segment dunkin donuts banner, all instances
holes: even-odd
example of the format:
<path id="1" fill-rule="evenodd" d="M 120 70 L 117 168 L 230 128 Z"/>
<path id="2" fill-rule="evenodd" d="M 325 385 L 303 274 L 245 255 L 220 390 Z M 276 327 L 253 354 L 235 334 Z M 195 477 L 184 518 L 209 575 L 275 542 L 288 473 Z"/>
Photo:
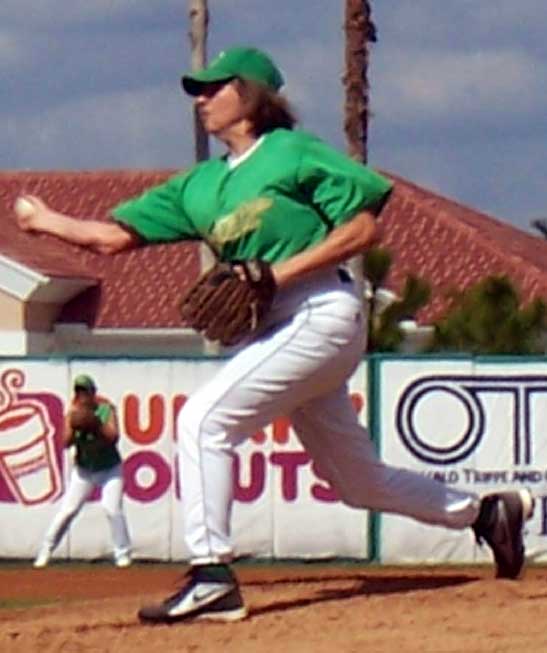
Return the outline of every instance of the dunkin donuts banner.
<path id="1" fill-rule="evenodd" d="M 150 359 L 125 359 L 45 360 L 1 359 L 0 368 L 0 558 L 33 558 L 66 490 L 72 464 L 72 451 L 62 448 L 63 417 L 72 396 L 72 379 L 83 372 L 95 378 L 99 394 L 116 405 L 121 434 L 119 446 L 123 461 L 125 494 L 124 505 L 136 559 L 180 560 L 185 558 L 180 502 L 184 489 L 178 476 L 175 418 L 188 396 L 214 374 L 223 361 L 216 359 L 180 360 Z M 344 506 L 299 444 L 287 419 L 281 416 L 238 448 L 234 460 L 234 504 L 232 522 L 237 554 L 258 557 L 324 557 L 341 556 L 366 558 L 368 554 L 368 513 Z M 54 558 L 91 559 L 111 556 L 111 542 L 107 519 L 100 505 L 100 493 L 94 491 L 54 554 Z M 352 401 L 360 418 L 365 422 L 366 368 L 362 366 L 350 381 Z"/>

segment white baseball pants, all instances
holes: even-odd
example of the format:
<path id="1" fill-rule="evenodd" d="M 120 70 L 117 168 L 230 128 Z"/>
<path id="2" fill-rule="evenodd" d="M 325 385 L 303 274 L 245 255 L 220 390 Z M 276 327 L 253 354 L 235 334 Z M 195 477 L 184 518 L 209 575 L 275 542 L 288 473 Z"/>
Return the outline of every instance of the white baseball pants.
<path id="1" fill-rule="evenodd" d="M 388 466 L 379 461 L 366 430 L 359 422 L 348 395 L 347 380 L 361 360 L 364 327 L 361 303 L 354 293 L 352 283 L 342 280 L 335 270 L 329 270 L 279 295 L 272 316 L 273 327 L 235 354 L 212 380 L 190 397 L 178 416 L 177 427 L 184 519 L 185 538 L 193 564 L 230 561 L 232 555 L 230 520 L 232 497 L 232 452 L 236 445 L 279 416 L 288 416 L 302 444 L 344 502 L 351 506 L 409 516 L 423 522 L 458 529 L 470 526 L 478 515 L 479 497 L 452 488 L 416 473 Z"/>
<path id="2" fill-rule="evenodd" d="M 56 548 L 95 487 L 101 487 L 101 504 L 109 521 L 114 548 L 114 555 L 115 559 L 129 554 L 131 545 L 125 516 L 122 509 L 123 497 L 123 481 L 122 466 L 118 465 L 108 470 L 93 472 L 81 468 L 75 465 L 72 470 L 69 485 L 59 511 L 55 516 L 45 535 L 43 546 L 51 552 Z"/>

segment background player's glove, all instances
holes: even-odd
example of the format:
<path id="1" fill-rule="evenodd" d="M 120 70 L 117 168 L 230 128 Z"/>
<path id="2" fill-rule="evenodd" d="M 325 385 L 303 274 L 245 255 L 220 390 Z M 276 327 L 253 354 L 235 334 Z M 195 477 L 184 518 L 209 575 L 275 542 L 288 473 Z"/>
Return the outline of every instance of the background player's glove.
<path id="1" fill-rule="evenodd" d="M 186 325 L 195 329 L 208 339 L 213 341 L 218 340 L 224 345 L 230 346 L 238 343 L 255 332 L 272 305 L 276 290 L 276 284 L 269 264 L 258 259 L 233 263 L 219 263 L 203 274 L 182 298 L 180 306 L 182 320 Z"/>
<path id="2" fill-rule="evenodd" d="M 69 424 L 73 430 L 87 433 L 100 434 L 101 424 L 100 419 L 95 415 L 93 407 L 85 404 L 80 404 L 72 407 L 69 414 Z"/>

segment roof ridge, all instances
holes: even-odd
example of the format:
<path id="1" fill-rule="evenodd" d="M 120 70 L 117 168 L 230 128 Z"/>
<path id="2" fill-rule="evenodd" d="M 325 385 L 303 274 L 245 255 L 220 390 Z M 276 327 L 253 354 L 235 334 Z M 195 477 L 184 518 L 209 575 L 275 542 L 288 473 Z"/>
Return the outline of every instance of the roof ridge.
<path id="1" fill-rule="evenodd" d="M 61 177 L 95 176 L 99 177 L 116 175 L 121 176 L 144 175 L 156 176 L 166 174 L 173 174 L 178 172 L 181 168 L 105 168 L 103 169 L 46 169 L 42 170 L 36 169 L 4 169 L 0 170 L 0 177 L 23 177 L 27 178 L 32 177 L 52 177 L 63 176 Z"/>

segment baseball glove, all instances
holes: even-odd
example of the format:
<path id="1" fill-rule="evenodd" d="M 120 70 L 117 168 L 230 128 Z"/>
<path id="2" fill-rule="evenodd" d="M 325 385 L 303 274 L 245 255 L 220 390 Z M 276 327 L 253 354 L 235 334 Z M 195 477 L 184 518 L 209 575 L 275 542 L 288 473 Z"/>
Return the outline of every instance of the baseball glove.
<path id="1" fill-rule="evenodd" d="M 100 433 L 101 422 L 96 415 L 92 406 L 84 404 L 72 406 L 69 415 L 69 424 L 73 430 L 88 433 Z"/>
<path id="2" fill-rule="evenodd" d="M 255 332 L 272 305 L 276 290 L 276 284 L 269 264 L 258 259 L 231 263 L 218 263 L 200 277 L 181 299 L 180 312 L 184 324 L 196 330 L 209 340 L 218 341 L 227 347 L 237 344 Z"/>

